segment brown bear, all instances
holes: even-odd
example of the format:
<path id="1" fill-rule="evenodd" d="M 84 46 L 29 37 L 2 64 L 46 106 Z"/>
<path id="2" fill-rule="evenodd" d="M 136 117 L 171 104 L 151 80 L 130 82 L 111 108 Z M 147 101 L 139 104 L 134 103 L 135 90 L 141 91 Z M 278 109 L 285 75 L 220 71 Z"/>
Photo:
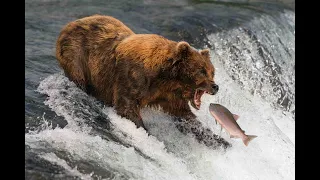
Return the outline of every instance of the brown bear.
<path id="1" fill-rule="evenodd" d="M 190 132 L 194 133 L 199 141 L 203 141 L 206 145 L 211 145 L 218 141 L 222 143 L 225 147 L 230 145 L 228 142 L 217 136 L 208 129 L 201 128 L 201 124 L 192 112 L 188 103 L 190 103 L 195 109 L 199 109 L 201 104 L 201 96 L 205 93 L 213 95 L 217 93 L 218 87 L 214 81 L 214 67 L 210 60 L 208 49 L 198 51 L 190 46 L 187 42 L 177 42 L 169 40 L 161 36 L 153 34 L 136 34 L 120 21 L 110 16 L 94 15 L 68 23 L 62 30 L 58 38 L 56 46 L 56 56 L 67 77 L 76 83 L 78 87 L 102 101 L 105 105 L 114 107 L 118 115 L 126 118 L 134 122 L 136 126 L 145 128 L 144 124 L 140 115 L 140 109 L 147 106 L 156 107 L 161 107 L 163 111 L 175 117 L 178 121 L 177 126 L 179 130 L 186 133 Z"/>

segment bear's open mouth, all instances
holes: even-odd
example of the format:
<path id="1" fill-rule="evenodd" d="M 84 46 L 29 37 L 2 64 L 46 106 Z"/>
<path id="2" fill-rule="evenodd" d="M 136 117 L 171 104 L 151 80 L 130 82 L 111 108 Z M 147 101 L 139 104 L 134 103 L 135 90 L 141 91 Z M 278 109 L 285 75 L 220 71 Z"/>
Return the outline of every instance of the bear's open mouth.
<path id="1" fill-rule="evenodd" d="M 192 99 L 191 104 L 195 109 L 199 110 L 201 105 L 201 98 L 202 96 L 206 91 L 198 89 L 195 90 L 193 101 Z"/>

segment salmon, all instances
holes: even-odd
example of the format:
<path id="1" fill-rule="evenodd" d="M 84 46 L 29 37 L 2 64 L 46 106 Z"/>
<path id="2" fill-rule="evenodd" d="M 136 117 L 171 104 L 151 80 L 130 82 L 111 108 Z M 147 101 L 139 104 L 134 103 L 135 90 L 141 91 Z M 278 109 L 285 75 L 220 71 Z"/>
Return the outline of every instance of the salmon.
<path id="1" fill-rule="evenodd" d="M 242 130 L 236 121 L 237 119 L 238 121 L 239 116 L 235 114 L 233 114 L 225 107 L 219 104 L 210 103 L 209 110 L 211 114 L 215 119 L 221 126 L 223 128 L 230 134 L 230 138 L 241 138 L 243 142 L 246 146 L 248 146 L 249 142 L 253 139 L 257 137 L 258 136 L 252 135 L 246 135 L 244 130 Z"/>

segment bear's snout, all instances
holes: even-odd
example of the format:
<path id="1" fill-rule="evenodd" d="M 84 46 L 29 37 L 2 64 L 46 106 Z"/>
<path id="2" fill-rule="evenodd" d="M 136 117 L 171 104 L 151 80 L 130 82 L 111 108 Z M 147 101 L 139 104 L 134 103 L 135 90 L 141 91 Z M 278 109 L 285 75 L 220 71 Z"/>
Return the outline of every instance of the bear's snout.
<path id="1" fill-rule="evenodd" d="M 218 85 L 214 83 L 212 86 L 213 92 L 213 94 L 216 94 L 218 92 L 219 88 L 219 86 Z"/>

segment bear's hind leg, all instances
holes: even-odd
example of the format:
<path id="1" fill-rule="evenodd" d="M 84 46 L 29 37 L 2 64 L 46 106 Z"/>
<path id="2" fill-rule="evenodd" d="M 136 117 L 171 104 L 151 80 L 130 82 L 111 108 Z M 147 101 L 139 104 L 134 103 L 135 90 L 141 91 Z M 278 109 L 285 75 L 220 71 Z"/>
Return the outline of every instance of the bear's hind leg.
<path id="1" fill-rule="evenodd" d="M 74 48 L 76 47 L 72 47 L 72 48 L 67 49 L 62 55 L 58 56 L 58 58 L 60 65 L 64 70 L 65 75 L 67 76 L 69 80 L 73 81 L 76 85 L 84 91 L 88 93 L 88 89 L 90 89 L 88 83 L 88 78 L 87 76 L 88 72 L 86 71 L 87 65 L 86 66 L 87 59 L 86 55 L 81 48 L 82 47 L 77 47 L 80 49 L 76 50 Z"/>
<path id="2" fill-rule="evenodd" d="M 77 86 L 78 87 L 84 91 L 87 92 L 87 86 L 85 77 L 82 71 L 80 71 L 82 70 L 76 67 L 72 66 L 68 69 L 68 71 L 65 70 L 64 72 L 66 76 L 70 80 L 74 82 Z"/>

